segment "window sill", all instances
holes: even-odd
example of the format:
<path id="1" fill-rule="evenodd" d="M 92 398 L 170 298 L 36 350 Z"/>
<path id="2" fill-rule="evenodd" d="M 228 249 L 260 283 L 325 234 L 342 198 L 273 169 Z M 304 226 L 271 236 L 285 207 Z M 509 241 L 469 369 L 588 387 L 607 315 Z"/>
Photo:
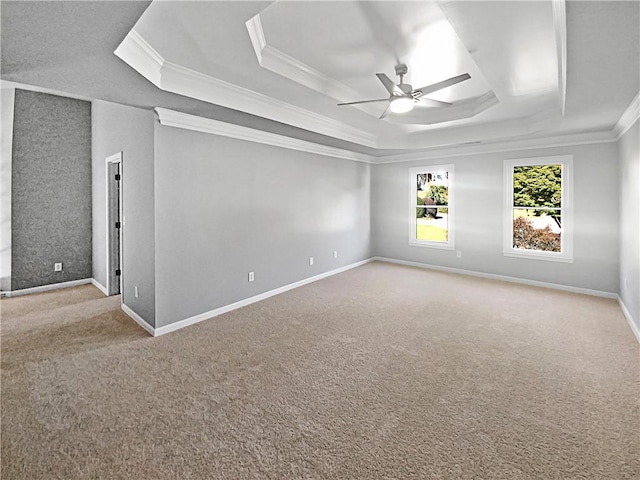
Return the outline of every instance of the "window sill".
<path id="1" fill-rule="evenodd" d="M 540 252 L 518 251 L 511 250 L 502 252 L 504 256 L 537 260 L 551 261 L 555 262 L 566 263 L 573 263 L 573 257 L 565 255 L 549 253 Z"/>
<path id="2" fill-rule="evenodd" d="M 410 241 L 409 244 L 411 246 L 441 249 L 444 250 L 455 250 L 455 245 L 447 243 L 429 242 L 423 241 L 424 242 L 414 241 Z"/>

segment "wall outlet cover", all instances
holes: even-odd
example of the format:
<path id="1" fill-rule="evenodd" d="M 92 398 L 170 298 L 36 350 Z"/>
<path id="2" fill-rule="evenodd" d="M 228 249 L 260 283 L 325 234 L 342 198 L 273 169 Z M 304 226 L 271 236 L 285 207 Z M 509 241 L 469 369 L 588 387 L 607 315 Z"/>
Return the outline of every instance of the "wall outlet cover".
<path id="1" fill-rule="evenodd" d="M 311 257 L 309 259 L 309 265 L 313 265 L 314 263 L 314 259 L 315 258 Z"/>
<path id="2" fill-rule="evenodd" d="M 63 264 L 61 263 L 55 263 L 54 266 L 54 271 L 59 272 L 63 270 Z"/>
<path id="3" fill-rule="evenodd" d="M 248 276 L 248 280 L 249 282 L 253 282 L 255 278 L 254 272 L 249 272 Z"/>

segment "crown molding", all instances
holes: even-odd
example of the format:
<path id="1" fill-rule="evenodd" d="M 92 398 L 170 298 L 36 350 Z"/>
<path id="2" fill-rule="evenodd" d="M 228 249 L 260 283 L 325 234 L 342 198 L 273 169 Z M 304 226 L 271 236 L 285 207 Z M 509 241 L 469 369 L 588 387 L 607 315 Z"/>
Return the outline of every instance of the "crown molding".
<path id="1" fill-rule="evenodd" d="M 362 97 L 359 92 L 328 76 L 312 67 L 268 44 L 259 13 L 245 23 L 259 64 L 266 69 L 330 97 L 342 102 L 347 102 Z M 499 101 L 492 90 L 482 95 L 455 103 L 446 109 L 423 111 L 414 110 L 411 114 L 406 114 L 395 116 L 391 114 L 387 118 L 390 123 L 424 125 L 440 123 L 473 117 L 499 103 Z M 370 104 L 350 105 L 377 118 L 381 111 Z"/>
<path id="2" fill-rule="evenodd" d="M 266 96 L 167 61 L 133 29 L 114 53 L 161 89 L 181 94 L 249 113 L 322 134 L 373 148 L 385 148 L 374 135 L 341 122 Z M 376 164 L 381 164 L 419 160 L 554 147 L 612 142 L 621 137 L 640 117 L 640 98 L 637 94 L 611 131 L 580 132 L 564 135 L 512 140 L 496 138 L 485 143 L 442 145 L 402 155 L 372 156 L 240 126 L 180 113 L 166 114 L 171 110 L 156 108 L 157 112 L 164 112 L 164 124 L 184 128 L 338 158 Z M 276 58 L 298 72 L 310 68 L 290 57 L 279 55 L 276 50 L 267 45 L 258 15 L 247 22 L 247 28 L 258 59 Z M 559 79 L 561 86 L 562 108 L 564 108 L 566 85 L 566 6 L 564 0 L 552 0 L 559 57 Z M 494 99 L 489 93 L 480 97 L 476 108 L 482 111 L 484 102 L 490 106 Z M 548 128 L 549 118 L 542 118 L 537 121 L 528 123 L 530 133 L 540 127 L 532 128 L 538 124 Z M 200 121 L 186 120 L 187 117 L 200 118 Z"/>
<path id="3" fill-rule="evenodd" d="M 567 42 L 566 9 L 565 0 L 552 0 L 552 4 L 553 20 L 555 33 L 556 47 L 558 59 L 558 85 L 560 100 L 561 113 L 564 117 L 565 111 L 566 98 Z"/>
<path id="4" fill-rule="evenodd" d="M 188 114 L 158 107 L 155 109 L 161 125 L 212 134 L 242 140 L 310 153 L 337 158 L 372 164 L 374 157 L 359 153 L 297 139 L 238 125 Z"/>
<path id="5" fill-rule="evenodd" d="M 619 138 L 626 133 L 627 130 L 637 121 L 640 116 L 640 91 L 634 98 L 629 105 L 616 124 L 613 131 L 615 132 L 617 138 Z"/>
<path id="6" fill-rule="evenodd" d="M 114 53 L 138 72 L 162 90 L 183 95 L 262 117 L 343 140 L 374 148 L 376 147 L 376 139 L 374 135 L 344 123 L 230 83 L 165 60 L 162 56 L 133 29 L 132 29 Z"/>
<path id="7" fill-rule="evenodd" d="M 246 26 L 249 34 L 252 45 L 259 63 L 262 64 L 262 52 L 267 45 L 262 25 L 259 14 L 257 14 L 246 22 Z"/>
<path id="8" fill-rule="evenodd" d="M 344 123 L 244 88 L 170 62 L 165 62 L 161 70 L 162 84 L 162 89 L 185 95 L 212 103 L 266 118 L 343 140 L 371 147 L 376 147 L 376 141 L 374 136 Z"/>
<path id="9" fill-rule="evenodd" d="M 616 142 L 617 139 L 613 131 L 605 131 L 581 133 L 552 137 L 544 137 L 514 141 L 503 141 L 486 144 L 460 145 L 421 151 L 408 154 L 383 156 L 377 157 L 297 139 L 238 125 L 158 107 L 155 110 L 158 115 L 161 125 L 217 135 L 299 151 L 371 164 L 379 164 L 400 163 L 421 160 L 437 159 L 546 148 Z"/>
<path id="10" fill-rule="evenodd" d="M 274 47 L 268 44 L 259 13 L 245 23 L 259 64 L 263 68 L 273 72 L 341 102 L 347 102 L 360 97 L 359 93 L 353 89 Z M 381 113 L 369 104 L 351 106 L 377 117 Z"/>
<path id="11" fill-rule="evenodd" d="M 148 80 L 156 86 L 161 88 L 161 69 L 166 60 L 134 29 L 132 29 L 114 52 L 114 54 L 137 71 Z"/>
<path id="12" fill-rule="evenodd" d="M 459 145 L 439 148 L 406 154 L 376 157 L 374 163 L 382 164 L 408 162 L 420 160 L 489 154 L 492 153 L 509 152 L 525 150 L 605 143 L 615 142 L 617 139 L 613 131 L 599 131 L 593 132 L 577 133 L 551 137 L 542 137 L 534 139 L 522 139 L 515 141 L 502 141 L 483 144 L 478 142 L 471 145 Z"/>

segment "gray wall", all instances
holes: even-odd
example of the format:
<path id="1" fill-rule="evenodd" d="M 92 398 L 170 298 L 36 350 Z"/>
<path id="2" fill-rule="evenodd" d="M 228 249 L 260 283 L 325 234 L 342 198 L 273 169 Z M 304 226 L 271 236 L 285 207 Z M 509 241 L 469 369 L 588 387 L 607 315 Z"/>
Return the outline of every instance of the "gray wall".
<path id="1" fill-rule="evenodd" d="M 370 257 L 370 165 L 196 132 L 156 125 L 155 138 L 156 256 L 156 328 Z M 248 271 L 255 271 L 255 282 L 247 282 Z M 314 256 L 314 266 L 309 265 L 309 256 Z M 337 260 L 333 258 L 333 250 L 340 252 Z"/>
<path id="2" fill-rule="evenodd" d="M 91 278 L 92 272 L 91 165 L 91 104 L 84 101 L 17 89 L 15 95 L 12 158 L 12 212 L 11 216 L 12 238 L 11 289 L 16 290 L 81 279 Z M 55 262 L 63 262 L 63 272 L 54 272 Z"/>
<path id="3" fill-rule="evenodd" d="M 615 143 L 607 143 L 454 157 L 397 164 L 375 165 L 372 171 L 372 234 L 374 255 L 415 262 L 554 283 L 609 292 L 619 292 L 619 249 L 618 178 L 617 147 Z M 562 154 L 574 154 L 574 260 L 572 264 L 503 256 L 502 231 L 503 213 L 503 159 L 537 157 Z M 455 164 L 456 224 L 456 250 L 462 251 L 462 258 L 456 258 L 456 251 L 409 246 L 409 183 L 408 168 L 418 166 L 440 164 Z"/>
<path id="4" fill-rule="evenodd" d="M 640 329 L 640 176 L 639 121 L 634 124 L 623 136 L 619 142 L 620 172 L 620 204 L 621 238 L 620 261 L 620 296 L 637 327 Z"/>
<path id="5" fill-rule="evenodd" d="M 119 152 L 123 152 L 122 169 L 123 211 L 124 217 L 122 254 L 123 258 L 123 302 L 153 327 L 155 323 L 155 285 L 154 196 L 154 112 L 102 101 L 94 101 L 92 112 L 93 140 L 92 145 L 93 167 L 93 229 L 93 271 L 95 280 L 106 287 L 106 250 L 107 246 L 106 227 L 106 158 Z M 135 297 L 133 288 L 139 286 L 139 298 Z"/>

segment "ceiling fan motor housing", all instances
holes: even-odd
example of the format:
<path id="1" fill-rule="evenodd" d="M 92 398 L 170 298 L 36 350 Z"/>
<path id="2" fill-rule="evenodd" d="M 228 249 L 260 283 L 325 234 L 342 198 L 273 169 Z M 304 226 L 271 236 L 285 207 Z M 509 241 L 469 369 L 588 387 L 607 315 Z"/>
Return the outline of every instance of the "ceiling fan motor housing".
<path id="1" fill-rule="evenodd" d="M 406 64 L 400 64 L 395 66 L 395 71 L 397 76 L 403 76 L 407 74 L 408 70 L 408 68 Z"/>

